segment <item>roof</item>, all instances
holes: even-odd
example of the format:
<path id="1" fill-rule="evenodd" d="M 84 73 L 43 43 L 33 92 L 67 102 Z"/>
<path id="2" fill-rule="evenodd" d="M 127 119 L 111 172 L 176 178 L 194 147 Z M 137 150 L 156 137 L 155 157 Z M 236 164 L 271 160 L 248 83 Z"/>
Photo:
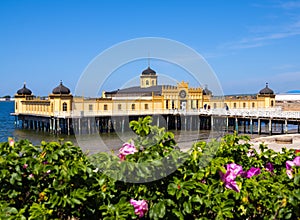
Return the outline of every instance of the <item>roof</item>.
<path id="1" fill-rule="evenodd" d="M 260 90 L 259 93 L 259 94 L 264 95 L 273 95 L 274 93 L 274 91 L 268 87 L 268 83 L 266 83 L 266 87 Z"/>
<path id="2" fill-rule="evenodd" d="M 109 92 L 105 92 L 106 95 L 129 95 L 127 94 L 133 95 L 135 94 L 141 96 L 141 95 L 145 96 L 146 95 L 152 95 L 152 91 L 155 95 L 161 95 L 162 93 L 162 85 L 158 85 L 156 86 L 152 86 L 144 88 L 139 87 L 141 86 L 137 86 L 121 89 L 116 90 Z"/>
<path id="3" fill-rule="evenodd" d="M 212 91 L 210 90 L 206 87 L 205 88 L 203 91 L 203 95 L 212 95 Z"/>
<path id="4" fill-rule="evenodd" d="M 17 92 L 18 95 L 31 95 L 32 93 L 32 91 L 30 89 L 26 88 L 26 84 L 25 82 L 23 88 L 19 89 Z"/>
<path id="5" fill-rule="evenodd" d="M 61 81 L 59 86 L 58 86 L 52 90 L 52 93 L 55 94 L 70 94 L 70 89 L 64 86 L 62 82 L 63 81 Z"/>
<path id="6" fill-rule="evenodd" d="M 143 71 L 142 74 L 143 75 L 156 75 L 156 72 L 152 69 L 149 67 Z"/>

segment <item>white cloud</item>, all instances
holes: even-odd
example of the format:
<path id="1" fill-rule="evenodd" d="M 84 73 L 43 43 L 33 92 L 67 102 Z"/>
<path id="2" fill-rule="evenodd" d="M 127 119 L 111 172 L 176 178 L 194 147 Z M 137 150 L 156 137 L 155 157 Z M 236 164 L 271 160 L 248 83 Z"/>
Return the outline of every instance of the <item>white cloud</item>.
<path id="1" fill-rule="evenodd" d="M 279 3 L 279 7 L 283 8 L 284 9 L 295 9 L 300 8 L 300 2 L 298 1 L 286 1 L 282 2 L 280 5 Z"/>
<path id="2" fill-rule="evenodd" d="M 261 47 L 267 45 L 269 45 L 273 41 L 287 38 L 300 35 L 300 20 L 297 21 L 292 23 L 284 26 L 278 26 L 275 28 L 273 25 L 272 28 L 268 27 L 265 28 L 265 30 L 272 29 L 277 29 L 279 31 L 270 32 L 266 32 L 256 33 L 255 36 L 251 36 L 237 41 L 226 43 L 221 46 L 221 48 L 226 49 L 236 50 L 237 49 L 243 49 Z"/>

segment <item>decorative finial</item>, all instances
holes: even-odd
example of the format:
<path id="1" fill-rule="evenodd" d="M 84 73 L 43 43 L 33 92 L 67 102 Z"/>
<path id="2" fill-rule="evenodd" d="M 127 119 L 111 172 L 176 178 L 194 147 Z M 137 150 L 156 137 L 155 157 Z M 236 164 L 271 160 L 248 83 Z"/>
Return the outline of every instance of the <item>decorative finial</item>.
<path id="1" fill-rule="evenodd" d="M 26 85 L 26 81 L 24 81 L 24 86 L 23 86 L 25 89 Z"/>
<path id="2" fill-rule="evenodd" d="M 60 85 L 62 85 L 62 80 L 60 80 Z"/>
<path id="3" fill-rule="evenodd" d="M 150 68 L 150 52 L 148 50 L 148 68 Z"/>
<path id="4" fill-rule="evenodd" d="M 266 82 L 266 87 L 268 87 L 268 82 Z"/>

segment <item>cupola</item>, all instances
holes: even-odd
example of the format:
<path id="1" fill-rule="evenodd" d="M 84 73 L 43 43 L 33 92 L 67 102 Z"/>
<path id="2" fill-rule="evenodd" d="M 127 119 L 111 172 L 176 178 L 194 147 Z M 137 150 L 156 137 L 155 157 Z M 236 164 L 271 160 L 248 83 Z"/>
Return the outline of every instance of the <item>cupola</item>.
<path id="1" fill-rule="evenodd" d="M 62 80 L 59 85 L 60 86 L 58 86 L 52 90 L 52 93 L 55 94 L 70 94 L 70 89 L 63 85 Z"/>

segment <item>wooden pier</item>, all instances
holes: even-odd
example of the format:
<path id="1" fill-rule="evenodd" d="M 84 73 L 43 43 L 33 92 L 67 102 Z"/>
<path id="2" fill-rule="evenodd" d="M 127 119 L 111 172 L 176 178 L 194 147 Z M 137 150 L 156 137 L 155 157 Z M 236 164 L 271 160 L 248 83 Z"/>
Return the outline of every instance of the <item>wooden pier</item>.
<path id="1" fill-rule="evenodd" d="M 191 111 L 172 109 L 174 110 L 155 109 L 144 111 L 99 111 L 95 112 L 87 111 L 76 111 L 64 112 L 66 111 L 55 112 L 53 116 L 47 116 L 40 114 L 15 114 L 15 123 L 17 127 L 57 134 L 83 134 L 106 133 L 117 131 L 122 132 L 129 130 L 129 122 L 144 116 L 149 115 L 153 116 L 153 123 L 170 130 L 211 130 L 231 132 L 235 131 L 243 133 L 255 134 L 280 134 L 292 132 L 296 133 L 300 133 L 300 111 L 283 111 L 279 108 L 270 108 L 268 109 L 233 109 L 229 110 L 223 109 L 209 109 L 189 110 Z M 296 128 L 292 131 L 288 129 L 292 124 Z"/>

